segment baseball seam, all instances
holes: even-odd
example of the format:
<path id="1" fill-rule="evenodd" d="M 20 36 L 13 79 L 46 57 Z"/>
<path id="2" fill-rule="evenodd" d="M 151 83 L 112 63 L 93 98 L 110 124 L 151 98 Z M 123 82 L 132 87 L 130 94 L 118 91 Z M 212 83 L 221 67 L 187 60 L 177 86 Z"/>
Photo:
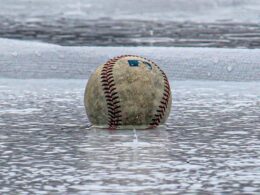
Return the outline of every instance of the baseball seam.
<path id="1" fill-rule="evenodd" d="M 156 64 L 150 60 L 146 58 L 143 58 L 146 60 L 151 63 L 156 67 L 158 68 L 158 69 L 161 73 L 163 77 L 164 81 L 164 89 L 163 96 L 160 102 L 160 105 L 159 105 L 153 118 L 152 117 L 152 121 L 149 125 L 151 126 L 148 128 L 154 128 L 160 124 L 161 120 L 163 117 L 168 106 L 168 104 L 170 97 L 171 93 L 170 95 L 171 90 L 170 89 L 170 85 L 166 75 L 162 69 Z"/>
<path id="2" fill-rule="evenodd" d="M 121 114 L 122 112 L 120 104 L 120 100 L 118 94 L 116 90 L 116 85 L 114 79 L 113 72 L 113 68 L 115 64 L 118 60 L 123 58 L 126 57 L 138 57 L 146 60 L 151 63 L 158 68 L 158 69 L 162 74 L 164 81 L 164 89 L 163 96 L 157 109 L 152 120 L 149 125 L 150 125 L 149 128 L 154 128 L 160 124 L 161 120 L 163 117 L 167 108 L 170 97 L 170 87 L 169 82 L 166 75 L 160 68 L 158 65 L 146 58 L 134 55 L 121 55 L 110 60 L 106 63 L 104 65 L 101 72 L 101 80 L 102 86 L 104 91 L 107 104 L 108 114 L 108 124 L 110 129 L 116 129 L 122 122 L 122 116 Z"/>
<path id="3" fill-rule="evenodd" d="M 106 101 L 107 103 L 108 117 L 108 121 L 109 129 L 116 129 L 117 126 L 121 125 L 122 121 L 122 114 L 121 116 L 122 111 L 120 110 L 121 106 L 120 105 L 120 101 L 116 87 L 113 74 L 113 68 L 116 62 L 120 59 L 124 57 L 126 57 L 129 55 L 123 55 L 114 58 L 110 60 L 106 63 L 104 65 L 101 72 L 101 81 L 105 96 Z"/>
<path id="4" fill-rule="evenodd" d="M 156 113 L 153 118 L 151 123 L 150 124 L 151 127 L 153 128 L 159 125 L 163 117 L 168 106 L 168 104 L 170 97 L 170 86 L 166 75 L 158 66 L 158 68 L 161 72 L 163 76 L 164 80 L 164 89 L 163 96 L 161 100 L 157 110 L 156 109 Z"/>

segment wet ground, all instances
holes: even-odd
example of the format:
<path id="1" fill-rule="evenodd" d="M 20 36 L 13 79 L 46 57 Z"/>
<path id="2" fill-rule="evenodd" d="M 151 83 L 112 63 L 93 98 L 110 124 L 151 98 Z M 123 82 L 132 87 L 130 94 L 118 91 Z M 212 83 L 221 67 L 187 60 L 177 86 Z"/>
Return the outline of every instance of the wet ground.
<path id="1" fill-rule="evenodd" d="M 202 47 L 235 48 L 260 48 L 260 4 L 258 0 L 195 0 L 191 1 L 169 0 L 133 0 L 129 1 L 105 0 L 58 0 L 54 1 L 48 0 L 23 0 L 19 1 L 15 0 L 0 0 L 0 37 L 27 40 L 35 40 L 67 46 L 147 46 Z"/>
<path id="2" fill-rule="evenodd" d="M 208 80 L 231 81 L 260 81 L 259 73 L 260 73 L 260 49 L 236 49 L 214 48 L 193 48 L 159 47 L 68 47 L 29 41 L 22 41 L 6 39 L 0 39 L 0 78 L 33 79 L 59 78 L 62 79 L 87 79 L 90 75 L 97 67 L 113 57 L 125 54 L 136 55 L 142 56 L 152 60 L 159 65 L 167 73 L 167 77 L 171 80 Z"/>
<path id="3" fill-rule="evenodd" d="M 3 17 L 0 20 L 0 37 L 5 38 L 11 38 L 25 40 L 35 40 L 69 46 L 153 46 L 196 47 L 208 47 L 231 48 L 260 48 L 260 25 L 257 23 L 237 23 L 225 21 L 212 23 L 186 22 L 162 21 L 134 20 L 126 19 L 122 20 L 108 19 L 95 19 L 91 20 L 67 18 L 49 19 L 18 20 Z"/>
<path id="4" fill-rule="evenodd" d="M 96 130 L 87 128 L 89 124 L 85 114 L 83 103 L 83 96 L 86 80 L 24 80 L 0 79 L 0 166 L 0 194 L 65 194 L 107 193 L 130 194 L 134 193 L 143 194 L 175 194 L 194 193 L 239 194 L 260 194 L 260 109 L 260 82 L 171 81 L 173 97 L 172 111 L 166 126 L 155 130 L 147 131 L 137 131 L 135 135 L 133 130 L 119 131 Z"/>
<path id="5" fill-rule="evenodd" d="M 0 38 L 40 41 L 67 46 L 123 46 L 118 48 L 102 47 L 78 47 L 80 48 L 48 46 L 30 42 L 18 43 L 1 40 L 0 73 L 0 194 L 173 194 L 185 194 L 190 193 L 209 194 L 260 194 L 260 83 L 257 75 L 259 67 L 256 48 L 260 48 L 259 2 L 255 0 L 228 1 L 224 0 L 196 0 L 192 1 L 166 0 L 133 0 L 129 1 L 105 0 L 61 0 L 21 0 L 0 0 Z M 91 129 L 83 105 L 83 97 L 86 79 L 96 65 L 124 52 L 137 53 L 156 60 L 166 71 L 170 79 L 194 79 L 242 81 L 248 82 L 197 81 L 172 81 L 173 98 L 172 111 L 166 125 L 155 130 L 147 131 L 135 131 L 131 129 L 124 131 L 112 131 Z M 24 80 L 6 79 L 2 78 L 63 78 L 58 80 L 52 79 Z M 124 46 L 165 46 L 168 48 L 130 48 Z M 207 49 L 208 47 L 227 48 L 249 48 L 245 50 Z M 85 80 L 68 80 L 64 78 L 77 78 Z M 170 47 L 198 47 L 200 48 L 171 48 Z"/>

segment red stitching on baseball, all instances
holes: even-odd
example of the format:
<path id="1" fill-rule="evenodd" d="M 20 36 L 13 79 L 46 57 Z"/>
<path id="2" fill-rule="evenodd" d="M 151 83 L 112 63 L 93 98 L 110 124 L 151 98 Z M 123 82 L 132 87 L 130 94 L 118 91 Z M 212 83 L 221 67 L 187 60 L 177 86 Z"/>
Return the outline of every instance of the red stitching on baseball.
<path id="1" fill-rule="evenodd" d="M 162 74 L 164 81 L 164 90 L 162 100 L 159 102 L 162 103 L 158 106 L 159 108 L 160 109 L 156 110 L 156 114 L 155 114 L 153 119 L 152 117 L 152 121 L 149 125 L 151 126 L 148 128 L 154 128 L 160 124 L 161 120 L 162 119 L 164 115 L 169 102 L 170 96 L 170 87 L 169 82 L 166 75 L 162 69 L 160 69 L 160 67 L 152 61 L 144 57 L 141 57 L 142 58 L 153 64 L 153 65 L 157 67 Z M 138 57 L 140 56 L 132 56 L 134 57 Z"/>
<path id="2" fill-rule="evenodd" d="M 164 90 L 162 100 L 159 102 L 162 103 L 158 106 L 159 108 L 160 109 L 156 110 L 156 113 L 153 118 L 151 123 L 150 124 L 150 128 L 154 128 L 160 124 L 161 120 L 162 119 L 164 115 L 169 102 L 170 96 L 170 87 L 169 82 L 165 73 L 161 70 L 159 66 L 153 62 L 145 58 L 147 60 L 156 66 L 162 74 L 162 75 L 164 79 Z"/>
<path id="3" fill-rule="evenodd" d="M 105 64 L 104 64 L 101 75 L 101 79 L 104 92 L 106 95 L 106 99 L 108 107 L 108 116 L 109 114 L 108 124 L 110 129 L 116 129 L 119 124 L 120 126 L 122 121 L 121 117 L 122 117 L 121 113 L 122 111 L 117 109 L 121 108 L 118 94 L 116 91 L 115 83 L 113 75 L 113 68 L 116 62 L 120 59 L 126 57 L 137 57 L 146 60 L 156 66 L 162 74 L 164 81 L 164 90 L 162 100 L 161 100 L 157 110 L 156 109 L 156 113 L 152 119 L 152 122 L 148 125 L 150 125 L 150 128 L 154 128 L 159 125 L 164 115 L 169 102 L 170 96 L 170 87 L 169 82 L 165 73 L 160 68 L 158 65 L 146 58 L 135 55 L 122 55 L 114 58 L 110 60 Z"/>
<path id="4" fill-rule="evenodd" d="M 156 110 L 156 114 L 155 114 L 153 119 L 152 117 L 152 121 L 149 125 L 151 126 L 148 128 L 154 128 L 160 124 L 161 120 L 163 117 L 165 113 L 166 109 L 167 108 L 170 96 L 170 87 L 169 82 L 166 75 L 163 70 L 161 70 L 159 66 L 150 60 L 144 57 L 141 57 L 142 58 L 153 64 L 153 65 L 157 67 L 162 74 L 164 81 L 164 90 L 162 100 L 164 100 L 165 101 L 160 101 L 161 104 L 158 106 L 159 108 L 160 109 Z M 131 56 L 134 57 L 139 57 L 141 56 Z"/>
<path id="5" fill-rule="evenodd" d="M 114 58 L 110 60 L 106 63 L 104 65 L 101 72 L 101 80 L 107 104 L 108 114 L 109 118 L 108 119 L 108 124 L 110 129 L 116 129 L 119 124 L 120 126 L 122 121 L 121 116 L 122 118 L 120 107 L 121 109 L 118 93 L 116 90 L 115 83 L 113 75 L 113 68 L 116 62 L 120 59 L 129 56 L 127 55 L 123 55 Z"/>

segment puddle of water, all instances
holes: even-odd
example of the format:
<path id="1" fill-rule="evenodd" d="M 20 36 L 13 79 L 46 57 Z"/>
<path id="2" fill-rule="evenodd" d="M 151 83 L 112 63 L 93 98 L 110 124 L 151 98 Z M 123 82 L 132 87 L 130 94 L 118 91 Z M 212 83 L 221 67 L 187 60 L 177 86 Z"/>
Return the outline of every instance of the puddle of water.
<path id="1" fill-rule="evenodd" d="M 260 82 L 239 83 L 229 82 L 177 81 L 172 82 L 173 97 L 172 110 L 166 126 L 158 129 L 149 131 L 129 130 L 114 131 L 100 130 L 91 128 L 86 116 L 83 104 L 83 96 L 86 81 L 80 80 L 16 80 L 0 79 L 1 88 L 4 92 L 0 94 L 1 103 L 0 124 L 0 167 L 0 193 L 13 194 L 48 194 L 52 193 L 62 194 L 66 193 L 71 194 L 102 193 L 106 194 L 117 193 L 125 194 L 150 192 L 154 194 L 191 193 L 259 193 L 260 179 L 259 163 L 260 159 L 260 141 L 259 137 L 260 125 L 260 112 L 258 103 L 260 95 Z M 23 111 L 22 114 L 17 114 L 17 110 Z"/>

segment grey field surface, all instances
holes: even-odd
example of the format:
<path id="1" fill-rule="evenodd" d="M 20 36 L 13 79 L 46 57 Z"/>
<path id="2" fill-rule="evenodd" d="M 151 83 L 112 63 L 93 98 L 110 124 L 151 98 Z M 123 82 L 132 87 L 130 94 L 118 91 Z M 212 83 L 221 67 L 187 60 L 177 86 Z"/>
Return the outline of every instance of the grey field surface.
<path id="1" fill-rule="evenodd" d="M 4 39 L 0 39 L 0 77 L 11 78 L 42 78 L 87 79 L 92 72 L 100 65 L 104 63 L 111 58 L 121 55 L 138 55 L 146 57 L 152 60 L 160 66 L 166 73 L 169 79 L 174 80 L 184 80 L 188 79 L 201 80 L 239 81 L 260 81 L 260 49 L 238 49 L 216 48 L 191 48 L 157 47 L 67 47 L 29 41 L 21 41 Z"/>
<path id="2" fill-rule="evenodd" d="M 87 20 L 72 19 L 70 18 L 45 21 L 16 21 L 0 18 L 0 37 L 25 40 L 35 40 L 67 46 L 148 46 L 201 47 L 234 48 L 260 48 L 260 27 L 259 23 L 254 24 L 226 22 L 209 23 L 187 22 L 159 21 L 148 21 L 125 19 L 111 19 L 107 18 L 103 19 Z"/>
<path id="3" fill-rule="evenodd" d="M 55 80 L 49 79 L 34 80 L 0 79 L 0 157 L 0 194 L 103 194 L 129 194 L 133 193 L 144 194 L 161 194 L 190 193 L 209 194 L 213 192 L 217 194 L 260 194 L 260 134 L 260 98 L 260 82 L 182 81 L 171 81 L 173 97 L 172 111 L 165 127 L 149 131 L 137 131 L 135 136 L 133 129 L 122 131 L 113 131 L 90 129 L 83 105 L 83 97 L 86 80 Z"/>
<path id="4" fill-rule="evenodd" d="M 252 48 L 260 48 L 260 1 L 256 0 L 194 0 L 190 1 L 176 0 L 133 0 L 129 1 L 107 0 L 38 0 L 34 1 L 30 0 L 0 0 L 0 37 L 27 40 L 35 40 L 69 46 L 164 46 L 187 47 Z"/>

